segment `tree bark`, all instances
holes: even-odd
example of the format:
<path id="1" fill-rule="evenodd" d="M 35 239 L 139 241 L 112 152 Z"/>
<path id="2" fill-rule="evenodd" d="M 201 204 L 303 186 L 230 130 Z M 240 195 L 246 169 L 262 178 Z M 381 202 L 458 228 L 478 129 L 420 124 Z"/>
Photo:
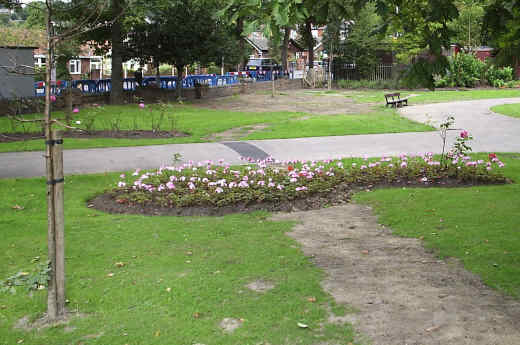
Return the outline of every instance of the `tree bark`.
<path id="1" fill-rule="evenodd" d="M 112 10 L 114 14 L 119 16 L 117 20 L 113 23 L 111 33 L 111 44 L 112 48 L 111 65 L 112 70 L 111 81 L 110 104 L 121 104 L 123 100 L 122 62 L 122 53 L 123 49 L 122 45 L 121 26 L 121 19 L 120 14 L 122 11 L 122 0 L 111 0 Z"/>
<path id="2" fill-rule="evenodd" d="M 284 36 L 281 50 L 281 54 L 282 66 L 283 74 L 286 75 L 288 71 L 288 49 L 291 31 L 291 29 L 288 25 L 284 29 Z"/>
<path id="3" fill-rule="evenodd" d="M 240 57 L 240 61 L 238 65 L 238 71 L 236 72 L 240 72 L 244 67 L 247 63 L 247 60 L 244 64 L 245 55 L 244 57 L 245 49 L 245 39 L 243 36 L 244 25 L 244 21 L 242 18 L 238 18 L 237 21 L 237 26 L 236 28 L 239 40 L 238 45 Z"/>
<path id="4" fill-rule="evenodd" d="M 179 100 L 183 99 L 182 98 L 182 80 L 184 76 L 184 70 L 185 66 L 183 65 L 176 65 L 177 71 L 178 71 L 176 89 L 176 98 Z"/>
<path id="5" fill-rule="evenodd" d="M 159 61 L 155 61 L 156 73 L 156 82 L 157 88 L 159 88 L 161 87 L 160 72 L 160 65 Z"/>
<path id="6" fill-rule="evenodd" d="M 57 320 L 58 316 L 56 288 L 56 283 L 55 279 L 56 271 L 55 232 L 54 187 L 52 184 L 47 184 L 47 208 L 48 230 L 47 236 L 48 248 L 48 259 L 50 263 L 50 275 L 48 285 L 47 308 L 47 316 L 49 320 Z M 50 99 L 51 93 L 51 74 L 54 56 L 53 52 L 52 31 L 52 1 L 47 6 L 46 30 L 47 32 L 46 75 L 45 86 L 45 107 L 44 111 L 45 123 L 45 138 L 48 143 L 51 139 L 51 103 Z M 48 182 L 54 180 L 54 173 L 52 155 L 52 146 L 47 143 L 45 152 L 46 170 L 46 178 Z"/>
<path id="7" fill-rule="evenodd" d="M 311 19 L 307 19 L 305 23 L 306 43 L 307 43 L 308 53 L 308 63 L 309 69 L 313 69 L 314 65 L 314 40 L 312 34 L 312 21 Z"/>

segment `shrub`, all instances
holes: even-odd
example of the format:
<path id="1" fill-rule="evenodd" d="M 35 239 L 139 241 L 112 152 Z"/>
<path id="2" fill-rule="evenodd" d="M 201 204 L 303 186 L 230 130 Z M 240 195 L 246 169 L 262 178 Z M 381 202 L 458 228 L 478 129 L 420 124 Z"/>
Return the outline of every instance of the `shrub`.
<path id="1" fill-rule="evenodd" d="M 459 53 L 448 59 L 449 63 L 445 76 L 436 76 L 435 87 L 474 87 L 479 85 L 486 67 L 485 63 L 476 58 L 473 54 Z"/>
<path id="2" fill-rule="evenodd" d="M 488 84 L 494 87 L 502 87 L 513 80 L 513 69 L 510 67 L 504 67 L 500 68 L 493 65 L 490 65 L 485 74 Z"/>

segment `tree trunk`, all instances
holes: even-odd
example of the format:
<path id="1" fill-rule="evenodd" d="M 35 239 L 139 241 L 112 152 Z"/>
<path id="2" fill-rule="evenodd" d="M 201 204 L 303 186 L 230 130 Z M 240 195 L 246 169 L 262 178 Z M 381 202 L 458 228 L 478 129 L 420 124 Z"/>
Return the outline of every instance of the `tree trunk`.
<path id="1" fill-rule="evenodd" d="M 182 98 L 182 80 L 184 76 L 184 70 L 185 66 L 183 65 L 176 65 L 177 71 L 178 71 L 176 89 L 176 98 L 179 100 L 183 99 Z"/>
<path id="2" fill-rule="evenodd" d="M 122 53 L 123 47 L 122 47 L 121 24 L 121 19 L 119 16 L 118 19 L 113 23 L 111 33 L 112 54 L 111 59 L 112 68 L 111 81 L 110 104 L 121 104 L 123 100 L 122 62 Z M 119 15 L 122 11 L 122 0 L 111 0 L 112 10 L 115 15 Z"/>
<path id="3" fill-rule="evenodd" d="M 314 65 L 314 40 L 312 34 L 312 23 L 311 19 L 307 19 L 305 23 L 305 31 L 306 37 L 305 39 L 307 44 L 308 52 L 308 63 L 309 69 L 313 69 Z"/>
<path id="4" fill-rule="evenodd" d="M 282 66 L 283 74 L 286 75 L 288 71 L 288 47 L 290 38 L 291 30 L 292 32 L 291 27 L 287 26 L 283 29 L 285 30 L 284 35 L 284 37 L 282 45 L 281 54 Z"/>
<path id="5" fill-rule="evenodd" d="M 237 26 L 236 28 L 239 40 L 238 45 L 240 60 L 240 61 L 237 67 L 239 72 L 243 69 L 247 62 L 244 63 L 245 53 L 245 40 L 243 36 L 244 25 L 244 21 L 242 18 L 238 18 L 237 21 Z"/>
<path id="6" fill-rule="evenodd" d="M 48 241 L 48 259 L 50 263 L 50 275 L 48 285 L 47 308 L 48 320 L 57 320 L 58 318 L 56 287 L 55 275 L 56 275 L 55 228 L 54 222 L 55 218 L 53 185 L 47 183 L 47 207 L 48 229 L 47 239 Z M 51 75 L 53 60 L 52 27 L 51 19 L 52 17 L 52 3 L 48 3 L 46 25 L 47 35 L 46 74 L 45 87 L 45 108 L 44 112 L 45 120 L 45 138 L 48 143 L 51 139 L 51 103 L 50 99 L 51 93 Z M 45 156 L 46 166 L 46 177 L 47 181 L 54 181 L 54 173 L 52 155 L 52 146 L 47 143 Z"/>
<path id="7" fill-rule="evenodd" d="M 157 88 L 161 88 L 160 71 L 160 65 L 159 61 L 157 61 L 155 62 L 156 72 L 156 82 Z"/>

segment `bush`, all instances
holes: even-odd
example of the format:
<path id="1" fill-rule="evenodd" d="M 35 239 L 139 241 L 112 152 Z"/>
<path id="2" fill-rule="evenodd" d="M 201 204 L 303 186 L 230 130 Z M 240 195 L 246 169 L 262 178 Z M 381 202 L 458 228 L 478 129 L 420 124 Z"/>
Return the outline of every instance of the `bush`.
<path id="1" fill-rule="evenodd" d="M 500 68 L 493 65 L 490 65 L 486 72 L 486 79 L 489 85 L 496 87 L 504 87 L 507 83 L 510 88 L 515 86 L 509 86 L 513 78 L 513 69 L 510 67 L 504 67 Z"/>
<path id="2" fill-rule="evenodd" d="M 435 87 L 474 87 L 480 84 L 487 65 L 478 59 L 473 54 L 459 53 L 448 59 L 449 63 L 445 76 L 436 76 Z"/>

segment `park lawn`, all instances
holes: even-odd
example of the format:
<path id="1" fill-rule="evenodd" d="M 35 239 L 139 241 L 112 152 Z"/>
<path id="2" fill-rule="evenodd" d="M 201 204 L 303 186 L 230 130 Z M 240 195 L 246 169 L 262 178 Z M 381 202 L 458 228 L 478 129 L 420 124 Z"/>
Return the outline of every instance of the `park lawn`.
<path id="1" fill-rule="evenodd" d="M 360 193 L 354 196 L 357 202 L 371 205 L 379 218 L 379 222 L 392 228 L 395 234 L 407 237 L 422 238 L 426 247 L 431 248 L 442 257 L 456 257 L 464 264 L 465 268 L 479 275 L 485 283 L 515 297 L 520 299 L 520 238 L 519 234 L 520 210 L 520 153 L 498 155 L 505 163 L 504 173 L 517 183 L 500 186 L 483 186 L 464 188 L 410 188 L 382 189 L 371 192 Z M 484 154 L 481 159 L 488 159 Z"/>
<path id="2" fill-rule="evenodd" d="M 347 116 L 340 116 L 324 121 L 302 113 L 286 112 L 252 113 L 206 109 L 188 105 L 173 105 L 162 113 L 160 105 L 146 105 L 145 109 L 141 109 L 136 105 L 126 105 L 122 106 L 106 106 L 99 108 L 83 108 L 73 118 L 74 125 L 84 129 L 90 127 L 97 130 L 119 129 L 124 130 L 150 130 L 154 129 L 170 131 L 175 130 L 190 134 L 184 137 L 150 139 L 82 138 L 66 138 L 64 145 L 64 149 L 77 149 L 107 147 L 137 146 L 163 144 L 208 142 L 210 136 L 234 128 L 263 123 L 278 129 L 274 132 L 265 131 L 255 135 L 256 139 L 299 137 L 303 125 L 307 134 L 302 136 L 319 136 L 420 131 L 434 130 L 433 128 L 399 117 L 395 111 L 378 112 L 378 116 L 369 115 Z M 0 133 L 35 133 L 42 132 L 38 124 L 17 122 L 5 117 L 0 117 Z M 0 152 L 44 150 L 44 139 L 0 143 Z M 63 118 L 63 112 L 55 112 L 56 118 Z M 29 119 L 42 116 L 35 114 L 25 116 Z M 284 128 L 278 136 L 272 134 L 279 132 L 279 128 Z M 298 118 L 298 125 L 292 126 Z M 318 134 L 311 134 L 314 130 Z M 76 120 L 81 122 L 76 125 Z"/>
<path id="3" fill-rule="evenodd" d="M 34 319 L 46 310 L 46 291 L 36 291 L 29 294 L 20 286 L 15 295 L 0 292 L 0 344 L 107 344 L 283 344 L 289 339 L 291 344 L 348 343 L 354 340 L 351 326 L 328 324 L 329 314 L 344 315 L 352 310 L 348 306 L 337 305 L 319 286 L 323 275 L 302 252 L 294 241 L 285 235 L 294 223 L 268 221 L 269 214 L 262 212 L 215 217 L 157 217 L 133 215 L 111 215 L 87 208 L 86 200 L 117 182 L 119 174 L 67 176 L 65 185 L 66 207 L 66 260 L 68 309 L 82 313 L 85 317 L 73 319 L 68 327 L 60 326 L 44 330 L 27 332 L 13 329 L 14 322 L 27 315 Z M 45 181 L 41 178 L 0 180 L 0 187 L 3 192 L 0 202 L 0 227 L 3 231 L 0 246 L 0 280 L 18 272 L 34 270 L 36 257 L 46 261 L 46 232 Z M 259 279 L 274 283 L 275 289 L 263 293 L 251 291 L 244 285 Z M 225 334 L 218 325 L 225 318 L 242 319 L 241 327 L 231 334 Z M 298 322 L 308 325 L 307 329 L 299 328 Z M 125 266 L 118 268 L 115 264 L 120 262 Z"/>
<path id="4" fill-rule="evenodd" d="M 288 138 L 310 137 L 367 134 L 376 134 L 381 133 L 381 124 L 384 123 L 385 133 L 415 132 L 430 131 L 435 130 L 430 126 L 411 121 L 405 118 L 400 117 L 394 109 L 376 108 L 373 112 L 365 114 L 355 115 L 317 115 L 309 116 L 304 120 L 296 118 L 275 123 L 263 130 L 248 135 L 244 139 L 248 140 L 263 139 Z"/>
<path id="5" fill-rule="evenodd" d="M 409 97 L 408 105 L 448 102 L 455 101 L 474 100 L 496 98 L 507 98 L 520 97 L 520 89 L 489 89 L 459 90 L 453 90 L 447 91 L 443 90 L 427 91 L 399 90 L 359 90 L 337 89 L 329 91 L 313 92 L 307 92 L 311 95 L 320 96 L 325 96 L 332 93 L 340 93 L 358 103 L 372 103 L 385 104 L 384 94 L 396 92 L 400 93 L 402 97 Z"/>
<path id="6" fill-rule="evenodd" d="M 497 113 L 508 116 L 520 118 L 520 103 L 516 103 L 518 104 L 510 104 L 495 106 L 491 108 L 491 110 Z"/>

